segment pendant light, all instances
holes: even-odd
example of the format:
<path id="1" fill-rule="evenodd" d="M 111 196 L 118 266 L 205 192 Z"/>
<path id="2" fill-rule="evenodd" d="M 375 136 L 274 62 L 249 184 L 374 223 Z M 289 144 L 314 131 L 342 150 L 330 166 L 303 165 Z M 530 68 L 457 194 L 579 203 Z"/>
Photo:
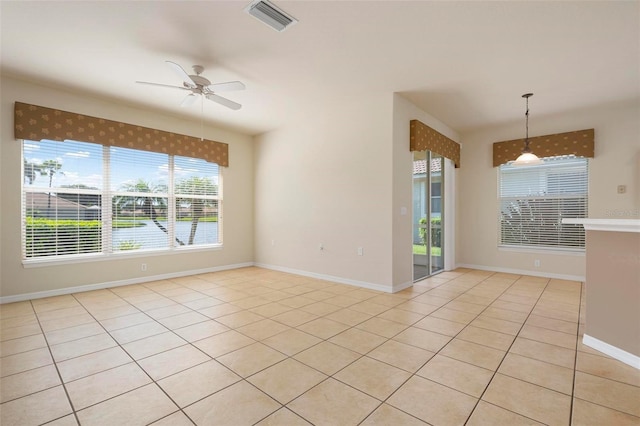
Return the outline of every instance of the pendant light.
<path id="1" fill-rule="evenodd" d="M 526 99 L 526 135 L 524 143 L 524 147 L 522 153 L 511 165 L 517 166 L 521 166 L 538 165 L 544 163 L 531 150 L 529 146 L 528 128 L 529 110 L 529 104 L 528 106 L 529 97 L 533 96 L 533 93 L 528 93 L 521 96 Z"/>

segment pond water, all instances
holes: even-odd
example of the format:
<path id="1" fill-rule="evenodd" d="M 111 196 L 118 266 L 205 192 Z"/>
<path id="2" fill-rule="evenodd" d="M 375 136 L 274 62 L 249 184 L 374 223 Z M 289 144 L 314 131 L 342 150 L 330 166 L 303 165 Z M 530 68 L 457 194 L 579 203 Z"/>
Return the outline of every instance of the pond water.
<path id="1" fill-rule="evenodd" d="M 152 220 L 142 222 L 146 224 L 145 226 L 130 228 L 120 228 L 112 230 L 113 248 L 117 249 L 122 242 L 134 242 L 142 245 L 138 248 L 159 248 L 166 247 L 167 234 L 160 230 Z M 194 240 L 194 244 L 213 244 L 218 242 L 218 222 L 199 222 Z M 176 237 L 187 245 L 191 228 L 191 221 L 180 221 L 175 223 Z M 162 226 L 167 227 L 167 221 L 158 221 Z"/>

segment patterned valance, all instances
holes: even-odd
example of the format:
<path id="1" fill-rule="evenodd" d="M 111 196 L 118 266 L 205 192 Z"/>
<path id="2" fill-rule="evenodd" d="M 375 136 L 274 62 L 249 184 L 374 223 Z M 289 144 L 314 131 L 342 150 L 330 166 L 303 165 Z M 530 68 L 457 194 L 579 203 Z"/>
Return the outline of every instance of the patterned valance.
<path id="1" fill-rule="evenodd" d="M 460 168 L 460 145 L 456 142 L 418 120 L 410 120 L 410 151 L 423 151 L 428 150 L 450 159 L 454 162 L 456 168 Z"/>
<path id="2" fill-rule="evenodd" d="M 74 140 L 169 154 L 202 159 L 227 167 L 229 163 L 227 144 L 173 133 L 84 115 L 39 106 L 15 102 L 15 138 L 38 141 L 44 139 L 63 141 L 68 140 Z"/>
<path id="3" fill-rule="evenodd" d="M 594 129 L 586 129 L 582 130 L 562 133 L 529 138 L 529 144 L 531 151 L 539 157 L 548 157 L 570 155 L 593 158 L 594 156 Z M 522 152 L 524 145 L 524 139 L 506 141 L 493 143 L 493 166 L 496 167 L 516 159 Z"/>

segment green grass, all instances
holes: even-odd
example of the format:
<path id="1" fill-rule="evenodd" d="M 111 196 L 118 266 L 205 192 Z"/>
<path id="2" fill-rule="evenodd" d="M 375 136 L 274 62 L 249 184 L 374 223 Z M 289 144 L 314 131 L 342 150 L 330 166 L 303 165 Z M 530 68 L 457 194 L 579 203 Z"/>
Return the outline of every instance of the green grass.
<path id="1" fill-rule="evenodd" d="M 128 240 L 126 241 L 121 241 L 118 245 L 118 250 L 124 251 L 127 250 L 134 250 L 138 249 L 143 245 L 133 240 Z"/>
<path id="2" fill-rule="evenodd" d="M 203 217 L 199 219 L 199 222 L 218 222 L 218 217 L 216 216 L 211 216 L 209 217 Z M 188 217 L 185 217 L 177 219 L 177 221 L 187 222 L 191 222 L 192 220 L 192 218 Z"/>
<path id="3" fill-rule="evenodd" d="M 129 228 L 145 226 L 147 224 L 142 222 L 152 220 L 147 217 L 137 217 L 135 218 L 120 219 L 112 221 L 112 228 L 116 229 L 123 228 Z M 209 217 L 203 217 L 199 219 L 199 222 L 218 222 L 218 216 L 211 216 Z M 191 222 L 193 218 L 187 217 L 177 219 L 177 221 L 182 222 Z M 163 222 L 168 219 L 165 217 L 157 217 L 156 220 Z"/>
<path id="4" fill-rule="evenodd" d="M 413 254 L 417 254 L 426 255 L 426 246 L 422 245 L 418 245 L 414 244 L 413 247 Z M 441 256 L 441 248 L 439 247 L 432 247 L 431 250 L 431 255 L 434 256 Z"/>
<path id="5" fill-rule="evenodd" d="M 146 223 L 141 222 L 134 220 L 116 220 L 112 221 L 112 229 L 130 228 L 146 226 Z"/>

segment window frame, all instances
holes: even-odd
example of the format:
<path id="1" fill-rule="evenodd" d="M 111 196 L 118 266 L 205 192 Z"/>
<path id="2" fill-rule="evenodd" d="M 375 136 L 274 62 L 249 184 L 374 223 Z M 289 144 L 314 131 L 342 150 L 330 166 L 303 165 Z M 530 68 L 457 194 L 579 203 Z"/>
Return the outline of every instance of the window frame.
<path id="1" fill-rule="evenodd" d="M 168 178 L 167 193 L 161 194 L 167 196 L 167 227 L 169 231 L 167 235 L 168 246 L 157 248 L 146 248 L 131 250 L 115 250 L 113 246 L 112 222 L 114 218 L 113 205 L 112 201 L 114 196 L 124 192 L 111 188 L 111 182 L 110 151 L 112 146 L 83 141 L 71 141 L 101 146 L 102 153 L 102 188 L 98 189 L 68 188 L 47 188 L 47 192 L 83 195 L 88 194 L 99 196 L 101 201 L 100 214 L 100 234 L 101 242 L 99 251 L 84 253 L 61 254 L 27 257 L 27 215 L 26 194 L 42 192 L 44 186 L 29 187 L 25 181 L 25 144 L 32 143 L 37 144 L 41 142 L 24 139 L 18 139 L 21 146 L 21 199 L 20 203 L 21 213 L 21 260 L 24 267 L 32 267 L 43 266 L 50 264 L 68 264 L 125 258 L 148 257 L 182 252 L 215 251 L 223 248 L 223 167 L 215 163 L 217 174 L 210 177 L 218 183 L 215 195 L 207 194 L 196 194 L 192 197 L 204 198 L 214 201 L 217 205 L 217 240 L 216 243 L 175 245 L 175 226 L 177 222 L 176 207 L 177 200 L 189 194 L 176 193 L 174 185 L 176 172 L 174 158 L 183 156 L 160 153 L 168 157 Z M 49 140 L 45 141 L 63 145 L 66 141 Z M 132 150 L 144 153 L 145 151 L 133 148 Z M 194 160 L 205 161 L 201 159 L 194 158 Z"/>

